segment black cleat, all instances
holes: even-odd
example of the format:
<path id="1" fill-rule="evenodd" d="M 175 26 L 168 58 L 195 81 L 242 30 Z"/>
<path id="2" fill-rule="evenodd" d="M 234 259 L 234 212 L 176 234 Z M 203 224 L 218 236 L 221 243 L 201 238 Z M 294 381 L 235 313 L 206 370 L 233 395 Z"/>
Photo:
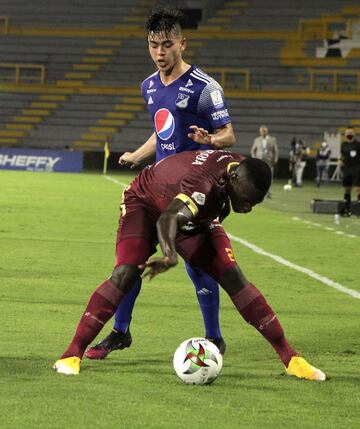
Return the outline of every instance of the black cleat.
<path id="1" fill-rule="evenodd" d="M 209 341 L 216 345 L 219 350 L 221 355 L 224 355 L 226 348 L 226 344 L 223 338 L 221 337 L 216 339 L 211 338 L 207 338 Z"/>
<path id="2" fill-rule="evenodd" d="M 113 329 L 109 335 L 100 342 L 94 346 L 90 348 L 85 352 L 85 356 L 90 359 L 97 359 L 101 360 L 106 358 L 112 351 L 127 348 L 132 344 L 132 339 L 129 328 L 126 333 L 123 333 L 114 329 Z"/>

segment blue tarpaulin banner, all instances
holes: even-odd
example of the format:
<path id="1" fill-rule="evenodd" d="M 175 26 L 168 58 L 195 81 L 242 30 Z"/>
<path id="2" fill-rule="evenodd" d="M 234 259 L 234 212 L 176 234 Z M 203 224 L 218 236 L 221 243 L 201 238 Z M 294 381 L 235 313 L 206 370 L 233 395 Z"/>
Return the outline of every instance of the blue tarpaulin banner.
<path id="1" fill-rule="evenodd" d="M 41 172 L 81 172 L 83 168 L 83 152 L 65 151 L 60 151 L 36 149 L 6 148 L 0 148 L 0 169 L 13 170 L 38 171 Z"/>

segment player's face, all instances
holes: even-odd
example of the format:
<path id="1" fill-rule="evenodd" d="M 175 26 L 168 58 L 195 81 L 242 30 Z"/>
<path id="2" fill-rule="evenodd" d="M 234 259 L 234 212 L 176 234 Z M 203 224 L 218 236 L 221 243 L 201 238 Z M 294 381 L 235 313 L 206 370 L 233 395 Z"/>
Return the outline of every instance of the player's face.
<path id="1" fill-rule="evenodd" d="M 182 54 L 186 46 L 186 40 L 180 35 L 173 33 L 166 34 L 162 33 L 151 33 L 148 38 L 149 51 L 152 59 L 159 70 L 166 75 L 170 74 L 174 67 L 182 61 Z"/>
<path id="2" fill-rule="evenodd" d="M 229 195 L 232 207 L 235 212 L 240 213 L 249 213 L 252 209 L 253 206 L 262 202 L 265 196 L 255 188 L 246 178 L 245 174 L 240 174 L 237 178 L 230 181 L 229 186 Z"/>

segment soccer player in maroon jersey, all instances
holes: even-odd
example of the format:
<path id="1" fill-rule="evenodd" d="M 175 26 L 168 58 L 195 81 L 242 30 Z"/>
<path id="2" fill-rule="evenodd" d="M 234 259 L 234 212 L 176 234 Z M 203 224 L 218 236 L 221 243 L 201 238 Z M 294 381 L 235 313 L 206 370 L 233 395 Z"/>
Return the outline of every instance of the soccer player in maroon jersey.
<path id="1" fill-rule="evenodd" d="M 134 167 L 144 160 L 156 154 L 156 162 L 170 155 L 185 151 L 228 148 L 235 144 L 235 136 L 226 100 L 222 89 L 218 82 L 194 64 L 187 63 L 182 56 L 187 46 L 187 41 L 182 32 L 182 12 L 177 8 L 160 6 L 153 10 L 146 23 L 146 29 L 149 52 L 157 71 L 149 76 L 142 82 L 141 91 L 151 117 L 154 131 L 147 141 L 133 152 L 125 152 L 119 159 L 120 164 Z M 185 262 L 185 268 L 194 286 L 204 322 L 205 336 L 217 346 L 223 355 L 227 345 L 222 337 L 219 320 L 219 287 L 215 280 L 199 269 L 193 269 Z M 132 342 L 130 327 L 134 305 L 141 288 L 141 278 L 137 284 L 120 304 L 115 314 L 113 328 L 107 336 L 86 351 L 85 356 L 91 359 L 103 359 L 114 350 L 120 350 L 131 346 Z"/>
<path id="2" fill-rule="evenodd" d="M 236 308 L 246 321 L 255 327 L 271 344 L 285 366 L 287 373 L 296 377 L 320 381 L 325 380 L 325 373 L 312 366 L 289 345 L 277 317 L 259 290 L 247 280 L 236 262 L 229 239 L 220 223 L 213 221 L 217 216 L 221 220 L 229 213 L 230 203 L 235 213 L 247 213 L 264 198 L 271 184 L 271 170 L 264 161 L 224 151 L 207 150 L 186 152 L 168 157 L 145 169 L 136 177 L 124 193 L 118 230 L 116 251 L 117 263 L 110 278 L 100 285 L 90 298 L 70 345 L 53 367 L 59 373 L 70 375 L 79 374 L 81 361 L 87 346 L 91 343 L 114 313 L 120 302 L 133 287 L 145 268 L 150 279 L 176 265 L 179 253 L 192 267 L 198 267 L 213 277 L 229 295 Z M 149 259 L 159 241 L 164 256 Z"/>

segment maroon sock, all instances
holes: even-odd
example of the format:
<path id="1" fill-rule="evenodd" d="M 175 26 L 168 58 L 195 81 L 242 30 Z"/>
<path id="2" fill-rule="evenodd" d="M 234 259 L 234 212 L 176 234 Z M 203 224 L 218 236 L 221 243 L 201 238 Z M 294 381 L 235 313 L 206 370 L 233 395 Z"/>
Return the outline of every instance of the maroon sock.
<path id="1" fill-rule="evenodd" d="M 298 354 L 288 343 L 284 335 L 284 332 L 275 314 L 261 293 L 254 285 L 250 283 L 244 287 L 241 291 L 231 296 L 232 301 L 242 316 L 247 322 L 255 327 L 270 343 L 278 354 L 280 358 L 285 365 L 287 367 L 291 358 Z"/>
<path id="2" fill-rule="evenodd" d="M 109 280 L 107 280 L 95 290 L 89 301 L 76 330 L 75 334 L 69 346 L 61 358 L 64 358 L 72 356 L 82 357 L 88 345 L 93 341 L 105 324 L 114 314 L 124 294 Z"/>

